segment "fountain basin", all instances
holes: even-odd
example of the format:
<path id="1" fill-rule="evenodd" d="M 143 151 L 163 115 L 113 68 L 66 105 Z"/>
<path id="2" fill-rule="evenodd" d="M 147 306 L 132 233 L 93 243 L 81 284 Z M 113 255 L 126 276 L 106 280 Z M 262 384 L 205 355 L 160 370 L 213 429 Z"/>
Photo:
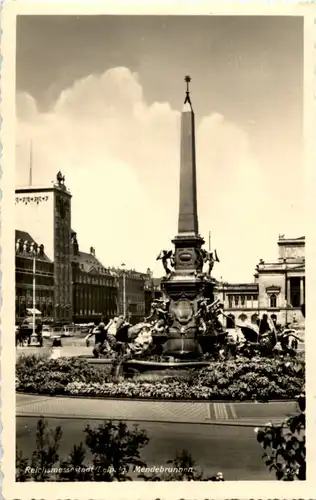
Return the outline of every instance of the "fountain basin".
<path id="1" fill-rule="evenodd" d="M 154 370 L 158 370 L 175 369 L 173 370 L 196 368 L 202 368 L 206 366 L 209 366 L 210 362 L 206 361 L 171 361 L 165 362 L 155 361 L 139 360 L 134 359 L 126 361 L 125 365 L 127 366 L 136 368 L 140 371 Z"/>
<path id="2" fill-rule="evenodd" d="M 160 373 L 163 375 L 171 375 L 175 372 L 179 373 L 181 370 L 185 371 L 189 369 L 201 369 L 210 365 L 210 361 L 197 361 L 191 360 L 185 361 L 181 360 L 177 361 L 154 361 L 146 360 L 130 359 L 122 363 L 123 373 L 129 376 L 150 372 L 151 373 Z M 80 356 L 96 368 L 110 373 L 114 363 L 112 359 L 102 358 L 97 358 L 85 356 Z"/>

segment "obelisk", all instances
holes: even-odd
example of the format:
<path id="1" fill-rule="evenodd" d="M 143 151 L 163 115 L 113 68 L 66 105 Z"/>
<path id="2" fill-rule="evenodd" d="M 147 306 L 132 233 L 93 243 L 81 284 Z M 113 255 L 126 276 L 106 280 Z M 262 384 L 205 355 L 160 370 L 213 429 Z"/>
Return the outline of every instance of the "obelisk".
<path id="1" fill-rule="evenodd" d="M 183 273 L 187 271 L 192 274 L 196 269 L 198 264 L 197 260 L 198 254 L 198 250 L 205 241 L 199 236 L 198 227 L 197 195 L 195 141 L 195 119 L 190 94 L 189 84 L 191 80 L 190 76 L 185 76 L 186 88 L 186 94 L 181 116 L 181 140 L 180 163 L 180 183 L 179 206 L 178 233 L 173 241 L 175 245 L 175 269 Z"/>
<path id="2" fill-rule="evenodd" d="M 194 236 L 198 236 L 197 194 L 196 196 L 196 167 L 195 144 L 195 126 L 194 113 L 190 97 L 189 84 L 191 80 L 190 76 L 185 76 L 186 86 L 186 95 L 182 112 L 181 121 L 181 142 L 180 165 L 180 194 L 179 213 L 178 234 Z"/>

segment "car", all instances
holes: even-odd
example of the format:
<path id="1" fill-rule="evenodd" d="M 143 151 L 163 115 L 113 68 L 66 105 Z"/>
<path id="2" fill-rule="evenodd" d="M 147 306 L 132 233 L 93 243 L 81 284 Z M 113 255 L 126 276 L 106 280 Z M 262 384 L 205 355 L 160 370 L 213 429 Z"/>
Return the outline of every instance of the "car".
<path id="1" fill-rule="evenodd" d="M 45 338 L 50 338 L 52 333 L 51 330 L 51 328 L 47 325 L 43 325 L 42 332 L 42 337 Z"/>

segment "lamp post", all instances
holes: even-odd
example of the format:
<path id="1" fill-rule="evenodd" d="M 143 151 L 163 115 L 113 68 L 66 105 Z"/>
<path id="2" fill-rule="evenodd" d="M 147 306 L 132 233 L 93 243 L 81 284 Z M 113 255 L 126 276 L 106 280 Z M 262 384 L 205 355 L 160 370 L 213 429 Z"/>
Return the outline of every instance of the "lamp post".
<path id="1" fill-rule="evenodd" d="M 289 301 L 288 290 L 288 283 L 287 266 L 285 258 L 283 266 L 285 273 L 285 312 L 285 327 L 288 321 L 288 305 Z"/>
<path id="2" fill-rule="evenodd" d="M 36 253 L 34 249 L 32 253 L 33 261 L 33 312 L 33 331 L 32 333 L 34 337 L 35 335 L 35 314 L 36 296 Z"/>
<path id="3" fill-rule="evenodd" d="M 124 320 L 126 317 L 126 277 L 125 264 L 121 264 L 122 273 L 123 283 L 123 312 Z"/>

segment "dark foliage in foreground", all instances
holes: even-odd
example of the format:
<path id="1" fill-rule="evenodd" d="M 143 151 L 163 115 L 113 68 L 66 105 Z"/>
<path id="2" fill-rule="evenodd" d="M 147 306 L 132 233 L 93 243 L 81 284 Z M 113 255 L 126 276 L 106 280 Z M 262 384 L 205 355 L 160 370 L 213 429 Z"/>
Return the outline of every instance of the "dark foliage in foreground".
<path id="1" fill-rule="evenodd" d="M 18 447 L 16 454 L 16 481 L 20 482 L 31 481 L 104 481 L 109 482 L 139 479 L 149 481 L 224 481 L 221 472 L 209 478 L 196 465 L 191 455 L 185 450 L 177 454 L 161 471 L 159 467 L 147 468 L 146 464 L 141 458 L 141 449 L 148 444 L 149 440 L 146 432 L 135 426 L 131 429 L 124 423 L 115 423 L 107 421 L 95 428 L 86 427 L 84 431 L 86 436 L 85 443 L 93 459 L 86 463 L 86 449 L 83 443 L 74 445 L 66 461 L 61 461 L 58 453 L 62 432 L 60 426 L 53 430 L 48 430 L 48 423 L 41 418 L 38 422 L 36 436 L 36 449 L 33 453 L 31 459 L 24 457 Z M 276 425 L 268 424 L 262 429 L 257 429 L 257 440 L 265 451 L 263 457 L 270 471 L 274 471 L 277 479 L 286 481 L 301 480 L 306 480 L 305 410 L 305 393 L 298 396 L 299 413 L 288 418 L 281 424 Z"/>
<path id="2" fill-rule="evenodd" d="M 92 428 L 88 426 L 84 429 L 85 435 L 85 443 L 92 456 L 87 466 L 86 449 L 82 442 L 78 445 L 74 445 L 66 461 L 61 461 L 58 453 L 62 433 L 60 427 L 49 431 L 47 422 L 41 418 L 38 422 L 36 436 L 36 449 L 33 453 L 31 460 L 22 456 L 21 450 L 17 449 L 16 458 L 16 481 L 20 482 L 31 481 L 67 481 L 71 482 L 86 481 L 103 482 L 122 481 L 129 481 L 136 479 L 159 481 L 207 480 L 216 481 L 223 481 L 221 473 L 208 478 L 204 477 L 203 472 L 196 469 L 194 461 L 188 452 L 184 450 L 173 459 L 168 462 L 168 466 L 163 468 L 163 473 L 156 467 L 152 467 L 159 470 L 152 472 L 146 470 L 147 466 L 140 456 L 141 450 L 149 441 L 145 431 L 139 430 L 136 425 L 130 430 L 125 423 L 120 422 L 116 424 L 110 421 L 106 421 L 97 428 Z"/>
<path id="3" fill-rule="evenodd" d="M 262 455 L 266 464 L 270 471 L 274 471 L 277 479 L 286 481 L 301 480 L 306 480 L 306 454 L 305 431 L 306 420 L 305 415 L 305 394 L 303 393 L 297 398 L 300 411 L 298 414 L 287 418 L 280 424 L 276 425 L 268 424 L 262 429 L 257 429 L 257 440 L 266 452 Z"/>

